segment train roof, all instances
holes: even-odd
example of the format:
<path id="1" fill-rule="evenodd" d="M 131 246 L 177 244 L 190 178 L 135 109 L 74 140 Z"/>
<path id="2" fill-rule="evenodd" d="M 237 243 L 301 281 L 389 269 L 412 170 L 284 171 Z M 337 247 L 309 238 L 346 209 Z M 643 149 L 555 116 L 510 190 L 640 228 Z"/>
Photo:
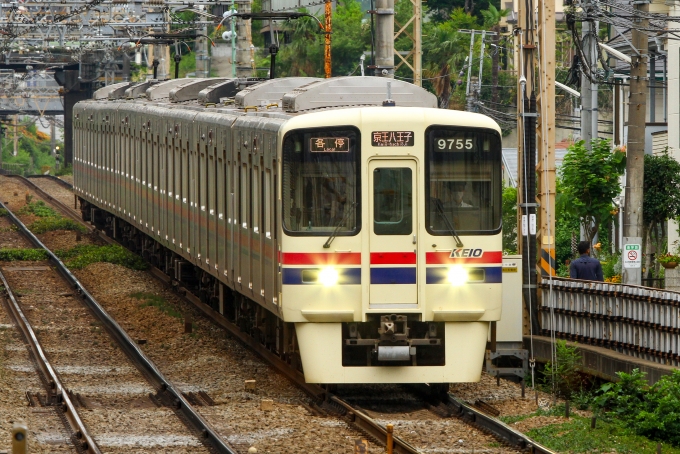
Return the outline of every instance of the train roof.
<path id="1" fill-rule="evenodd" d="M 173 107 L 183 106 L 195 109 L 208 109 L 213 108 L 252 112 L 278 113 L 289 116 L 326 109 L 348 107 L 379 106 L 392 102 L 397 106 L 437 108 L 437 98 L 425 89 L 403 81 L 379 77 L 341 77 L 326 79 L 307 77 L 293 77 L 267 80 L 214 78 L 204 79 L 175 79 L 163 81 L 151 80 L 138 83 L 125 82 L 108 86 L 94 92 L 93 99 L 98 101 L 137 102 L 160 104 L 169 104 Z"/>

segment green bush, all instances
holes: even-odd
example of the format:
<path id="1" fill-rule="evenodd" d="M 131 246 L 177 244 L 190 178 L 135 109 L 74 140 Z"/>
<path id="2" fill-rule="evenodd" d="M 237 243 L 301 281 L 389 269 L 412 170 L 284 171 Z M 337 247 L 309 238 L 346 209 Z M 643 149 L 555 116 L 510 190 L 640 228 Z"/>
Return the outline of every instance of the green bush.
<path id="1" fill-rule="evenodd" d="M 676 446 L 680 446 L 680 370 L 674 370 L 671 375 L 663 376 L 655 385 L 649 386 L 644 378 L 646 374 L 635 368 L 630 374 L 618 372 L 619 382 L 606 384 L 601 387 L 598 394 L 593 403 L 594 409 L 600 413 L 619 420 L 639 434 L 654 440 L 668 442 Z"/>
<path id="2" fill-rule="evenodd" d="M 35 221 L 28 227 L 34 234 L 41 234 L 49 231 L 60 230 L 66 230 L 79 231 L 83 233 L 87 232 L 86 228 L 80 224 L 70 219 L 59 217 L 45 217 Z"/>
<path id="3" fill-rule="evenodd" d="M 559 395 L 569 398 L 575 393 L 579 392 L 583 389 L 585 377 L 581 372 L 581 356 L 575 346 L 570 346 L 563 340 L 556 340 L 556 357 L 554 362 L 548 362 L 545 367 L 543 372 L 544 376 L 544 383 L 546 387 L 551 388 Z"/>
<path id="4" fill-rule="evenodd" d="M 4 248 L 0 248 L 0 261 L 36 261 L 47 260 L 48 256 L 46 251 L 42 249 L 24 249 Z"/>
<path id="5" fill-rule="evenodd" d="M 59 250 L 54 253 L 71 269 L 81 269 L 93 263 L 103 262 L 115 264 L 136 270 L 146 270 L 148 266 L 141 257 L 118 245 L 107 245 L 103 246 L 93 245 L 80 245 L 68 250 Z"/>
<path id="6" fill-rule="evenodd" d="M 69 165 L 62 167 L 55 172 L 55 176 L 73 175 L 73 169 L 71 164 L 67 164 Z"/>

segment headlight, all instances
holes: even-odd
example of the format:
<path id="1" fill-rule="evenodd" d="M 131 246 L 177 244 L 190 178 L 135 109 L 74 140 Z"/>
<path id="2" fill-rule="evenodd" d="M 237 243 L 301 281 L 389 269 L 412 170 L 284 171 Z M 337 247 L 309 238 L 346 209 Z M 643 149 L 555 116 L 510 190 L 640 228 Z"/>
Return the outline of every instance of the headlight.
<path id="1" fill-rule="evenodd" d="M 468 280 L 468 270 L 459 265 L 449 268 L 448 275 L 448 280 L 451 284 L 455 286 L 459 286 L 465 284 Z"/>
<path id="2" fill-rule="evenodd" d="M 331 267 L 327 267 L 320 270 L 318 276 L 318 282 L 326 286 L 332 286 L 337 284 L 339 276 L 337 270 Z"/>

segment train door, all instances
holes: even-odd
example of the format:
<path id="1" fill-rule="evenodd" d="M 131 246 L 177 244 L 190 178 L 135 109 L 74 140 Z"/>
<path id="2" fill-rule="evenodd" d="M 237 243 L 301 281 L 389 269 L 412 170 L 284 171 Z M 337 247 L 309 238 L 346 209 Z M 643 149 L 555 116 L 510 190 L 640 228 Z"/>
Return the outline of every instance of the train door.
<path id="1" fill-rule="evenodd" d="M 416 162 L 412 160 L 371 160 L 369 164 L 370 255 L 370 285 L 369 304 L 371 309 L 384 309 L 417 308 L 418 303 L 417 280 L 417 190 L 417 170 Z"/>

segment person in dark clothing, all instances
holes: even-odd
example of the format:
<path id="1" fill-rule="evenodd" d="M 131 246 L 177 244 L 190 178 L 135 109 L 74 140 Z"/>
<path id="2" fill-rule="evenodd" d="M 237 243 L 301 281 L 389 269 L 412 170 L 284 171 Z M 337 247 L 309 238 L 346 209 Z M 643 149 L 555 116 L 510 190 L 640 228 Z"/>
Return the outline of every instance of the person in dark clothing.
<path id="1" fill-rule="evenodd" d="M 602 267 L 599 260 L 590 257 L 590 243 L 587 241 L 581 241 L 578 245 L 578 249 L 580 257 L 572 261 L 570 267 L 570 278 L 575 279 L 597 281 L 603 281 L 603 274 Z"/>

